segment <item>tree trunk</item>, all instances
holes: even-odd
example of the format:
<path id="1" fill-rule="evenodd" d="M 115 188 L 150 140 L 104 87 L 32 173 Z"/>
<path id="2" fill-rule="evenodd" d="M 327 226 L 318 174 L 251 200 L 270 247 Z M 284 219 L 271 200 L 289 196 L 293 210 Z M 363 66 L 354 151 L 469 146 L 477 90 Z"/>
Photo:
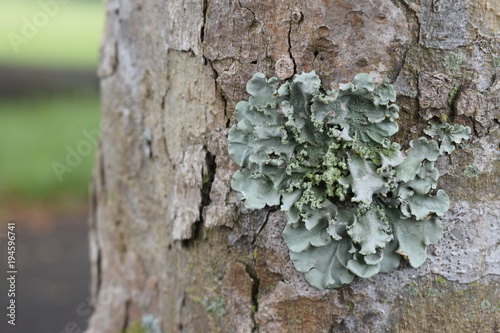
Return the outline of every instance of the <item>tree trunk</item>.
<path id="1" fill-rule="evenodd" d="M 93 180 L 91 230 L 92 292 L 95 309 L 88 332 L 160 332 L 225 332 L 497 332 L 500 328 L 499 294 L 500 254 L 498 194 L 500 174 L 499 152 L 500 82 L 500 3 L 496 0 L 327 0 L 323 1 L 179 0 L 107 0 L 107 21 L 101 52 L 100 70 L 103 113 L 102 133 Z M 417 269 L 405 266 L 390 274 L 380 274 L 334 290 L 315 290 L 293 266 L 281 236 L 286 220 L 281 212 L 271 209 L 250 212 L 241 205 L 230 190 L 230 178 L 237 168 L 227 154 L 227 129 L 235 123 L 234 110 L 236 102 L 247 98 L 245 84 L 256 71 L 284 80 L 299 72 L 316 70 L 326 89 L 350 80 L 359 72 L 370 73 L 378 83 L 387 77 L 396 87 L 400 112 L 398 141 L 403 144 L 420 136 L 428 120 L 437 116 L 474 128 L 469 146 L 439 160 L 440 186 L 450 195 L 451 209 L 442 220 L 446 234 L 439 244 L 429 248 L 427 263 Z M 477 164 L 481 174 L 465 176 L 463 169 L 472 164 Z"/>

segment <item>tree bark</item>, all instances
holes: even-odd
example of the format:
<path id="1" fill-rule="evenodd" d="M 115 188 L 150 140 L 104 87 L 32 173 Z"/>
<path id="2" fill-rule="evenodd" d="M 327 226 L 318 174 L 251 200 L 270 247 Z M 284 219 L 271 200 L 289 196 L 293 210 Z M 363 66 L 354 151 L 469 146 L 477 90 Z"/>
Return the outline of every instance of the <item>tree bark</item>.
<path id="1" fill-rule="evenodd" d="M 131 332 L 145 322 L 144 315 L 151 314 L 163 332 L 495 332 L 500 329 L 499 304 L 500 266 L 499 209 L 500 27 L 500 2 L 494 0 L 394 0 L 328 1 L 174 0 L 107 0 L 107 16 L 100 61 L 103 125 L 92 187 L 91 246 L 92 290 L 95 310 L 87 332 Z M 234 122 L 234 105 L 246 97 L 245 84 L 256 71 L 284 80 L 299 72 L 316 70 L 326 88 L 334 87 L 361 72 L 370 73 L 378 83 L 387 78 L 396 86 L 400 111 L 398 142 L 405 143 L 420 136 L 429 118 L 439 117 L 474 128 L 469 146 L 437 161 L 441 176 L 440 186 L 450 195 L 451 209 L 442 220 L 446 232 L 442 241 L 429 249 L 427 263 L 417 269 L 404 266 L 392 273 L 358 280 L 337 290 L 315 290 L 292 266 L 281 233 L 286 221 L 282 213 L 273 209 L 247 211 L 230 192 L 230 179 L 236 167 L 227 154 L 227 131 Z M 479 177 L 466 177 L 463 170 L 473 163 L 479 167 Z"/>

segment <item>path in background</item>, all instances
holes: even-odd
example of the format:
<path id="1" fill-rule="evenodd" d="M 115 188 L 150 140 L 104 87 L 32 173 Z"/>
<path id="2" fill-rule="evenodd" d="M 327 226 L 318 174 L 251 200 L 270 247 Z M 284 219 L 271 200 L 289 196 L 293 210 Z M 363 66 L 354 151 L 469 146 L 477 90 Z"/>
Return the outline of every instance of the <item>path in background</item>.
<path id="1" fill-rule="evenodd" d="M 52 214 L 42 210 L 36 209 L 25 211 L 13 211 L 3 216 L 14 217 L 16 222 L 17 249 L 16 258 L 18 272 L 16 285 L 17 293 L 16 298 L 17 306 L 16 327 L 7 324 L 5 310 L 7 306 L 5 292 L 8 288 L 5 278 L 0 279 L 1 303 L 2 312 L 0 326 L 0 332 L 4 333 L 59 333 L 64 332 L 81 333 L 85 330 L 90 313 L 89 300 L 89 270 L 87 224 L 87 213 L 85 207 L 77 212 L 61 214 Z M 8 221 L 0 222 L 1 276 L 6 274 L 6 260 L 7 245 L 5 241 L 6 225 Z"/>

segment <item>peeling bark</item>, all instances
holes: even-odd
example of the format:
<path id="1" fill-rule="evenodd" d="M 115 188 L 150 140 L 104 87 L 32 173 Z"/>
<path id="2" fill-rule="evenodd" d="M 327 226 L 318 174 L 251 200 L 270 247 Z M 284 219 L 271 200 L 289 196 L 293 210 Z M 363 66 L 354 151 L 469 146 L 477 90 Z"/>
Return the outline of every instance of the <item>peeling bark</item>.
<path id="1" fill-rule="evenodd" d="M 500 328 L 499 294 L 500 256 L 499 240 L 500 136 L 500 68 L 495 60 L 500 56 L 500 8 L 497 0 L 444 0 L 282 1 L 218 0 L 168 1 L 108 0 L 106 4 L 106 27 L 101 50 L 100 70 L 103 112 L 102 133 L 92 185 L 91 244 L 93 313 L 88 332 L 121 332 L 147 313 L 158 319 L 163 332 L 449 332 L 463 331 L 494 332 Z M 474 132 L 468 147 L 438 161 L 442 188 L 451 196 L 451 208 L 444 218 L 445 236 L 439 244 L 430 248 L 427 263 L 418 269 L 403 266 L 394 273 L 357 281 L 338 290 L 315 291 L 293 267 L 280 234 L 286 222 L 282 213 L 274 209 L 247 211 L 230 192 L 230 179 L 237 167 L 227 155 L 227 131 L 234 122 L 234 105 L 246 96 L 245 83 L 257 70 L 283 80 L 303 71 L 316 70 L 328 89 L 348 80 L 361 71 L 372 74 L 378 82 L 388 78 L 396 87 L 401 108 L 398 139 L 402 144 L 420 136 L 429 118 L 443 118 L 472 127 Z M 470 164 L 476 164 L 481 172 L 477 178 L 467 178 L 462 171 Z"/>

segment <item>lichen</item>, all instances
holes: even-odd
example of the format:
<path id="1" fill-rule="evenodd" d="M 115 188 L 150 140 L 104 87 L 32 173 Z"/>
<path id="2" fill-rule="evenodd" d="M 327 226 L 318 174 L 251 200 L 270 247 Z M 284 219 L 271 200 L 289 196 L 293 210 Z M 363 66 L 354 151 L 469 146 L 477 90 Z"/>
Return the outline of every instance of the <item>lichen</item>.
<path id="1" fill-rule="evenodd" d="M 150 314 L 145 314 L 139 319 L 132 321 L 127 328 L 122 332 L 127 333 L 162 333 L 159 324 L 158 319 L 156 319 L 154 315 Z"/>
<path id="2" fill-rule="evenodd" d="M 146 314 L 142 316 L 141 321 L 141 327 L 143 328 L 144 332 L 145 333 L 162 333 L 162 331 L 160 328 L 158 319 L 153 315 L 151 314 Z"/>
<path id="3" fill-rule="evenodd" d="M 141 320 L 133 320 L 126 329 L 121 332 L 125 333 L 146 333 L 141 324 Z"/>
<path id="4" fill-rule="evenodd" d="M 457 124 L 452 125 L 447 123 L 439 123 L 430 121 L 428 127 L 423 132 L 433 138 L 436 137 L 440 144 L 440 154 L 442 155 L 445 153 L 451 153 L 455 149 L 455 145 L 459 145 L 466 140 L 467 140 L 470 134 L 471 130 L 469 127 Z"/>
<path id="5" fill-rule="evenodd" d="M 422 138 L 410 142 L 410 149 L 404 152 L 399 144 L 389 139 L 398 131 L 399 108 L 394 104 L 396 93 L 387 81 L 376 88 L 368 74 L 356 74 L 352 83 L 342 84 L 338 90 L 324 91 L 315 71 L 294 76 L 293 80 L 280 85 L 276 78 L 266 79 L 263 74 L 257 72 L 247 84 L 247 90 L 251 96 L 248 101 L 239 102 L 236 107 L 237 124 L 229 130 L 229 154 L 242 169 L 234 173 L 231 185 L 237 196 L 248 209 L 260 209 L 266 206 L 279 206 L 287 215 L 288 223 L 283 232 L 284 239 L 290 250 L 290 257 L 298 271 L 303 272 L 310 283 L 319 289 L 336 288 L 353 281 L 356 276 L 367 278 L 379 273 L 390 272 L 397 268 L 402 257 L 414 267 L 422 265 L 426 258 L 426 246 L 438 242 L 443 234 L 439 218 L 449 209 L 449 199 L 444 191 L 436 189 L 439 173 L 434 164 L 438 157 L 451 152 L 455 145 L 467 139 L 470 132 L 468 127 L 431 122 L 425 132 L 439 141 Z"/>
<path id="6" fill-rule="evenodd" d="M 496 57 L 494 56 L 492 60 L 492 63 L 493 67 L 500 67 L 500 57 Z"/>
<path id="7" fill-rule="evenodd" d="M 464 173 L 467 177 L 472 178 L 478 177 L 480 173 L 480 171 L 479 167 L 475 164 L 470 164 L 469 166 L 468 164 L 464 170 Z"/>
<path id="8" fill-rule="evenodd" d="M 418 289 L 412 284 L 409 284 L 408 287 L 408 293 L 412 296 L 417 296 L 419 293 Z"/>
<path id="9" fill-rule="evenodd" d="M 451 106 L 455 100 L 456 96 L 460 89 L 460 85 L 459 84 L 455 84 L 453 88 L 450 92 L 448 96 L 447 103 L 447 104 Z M 446 115 L 444 114 L 443 114 L 444 116 Z M 445 120 L 446 122 L 446 119 Z"/>
<path id="10" fill-rule="evenodd" d="M 205 297 L 202 302 L 202 306 L 204 307 L 205 311 L 214 313 L 217 317 L 221 318 L 222 317 L 226 314 L 225 303 L 223 298 L 218 298 L 213 301 L 210 301 L 208 297 Z"/>
<path id="11" fill-rule="evenodd" d="M 491 307 L 491 303 L 487 300 L 483 301 L 482 301 L 480 305 L 482 310 L 487 309 Z"/>
<path id="12" fill-rule="evenodd" d="M 462 63 L 462 59 L 460 54 L 453 52 L 448 52 L 444 59 L 444 64 L 446 68 L 452 71 L 455 71 L 459 70 Z"/>
<path id="13" fill-rule="evenodd" d="M 427 296 L 432 297 L 437 297 L 442 295 L 441 291 L 435 288 L 428 288 L 427 292 Z"/>
<path id="14" fill-rule="evenodd" d="M 446 280 L 441 276 L 440 276 L 436 278 L 436 282 L 442 285 L 445 284 L 446 284 Z"/>

